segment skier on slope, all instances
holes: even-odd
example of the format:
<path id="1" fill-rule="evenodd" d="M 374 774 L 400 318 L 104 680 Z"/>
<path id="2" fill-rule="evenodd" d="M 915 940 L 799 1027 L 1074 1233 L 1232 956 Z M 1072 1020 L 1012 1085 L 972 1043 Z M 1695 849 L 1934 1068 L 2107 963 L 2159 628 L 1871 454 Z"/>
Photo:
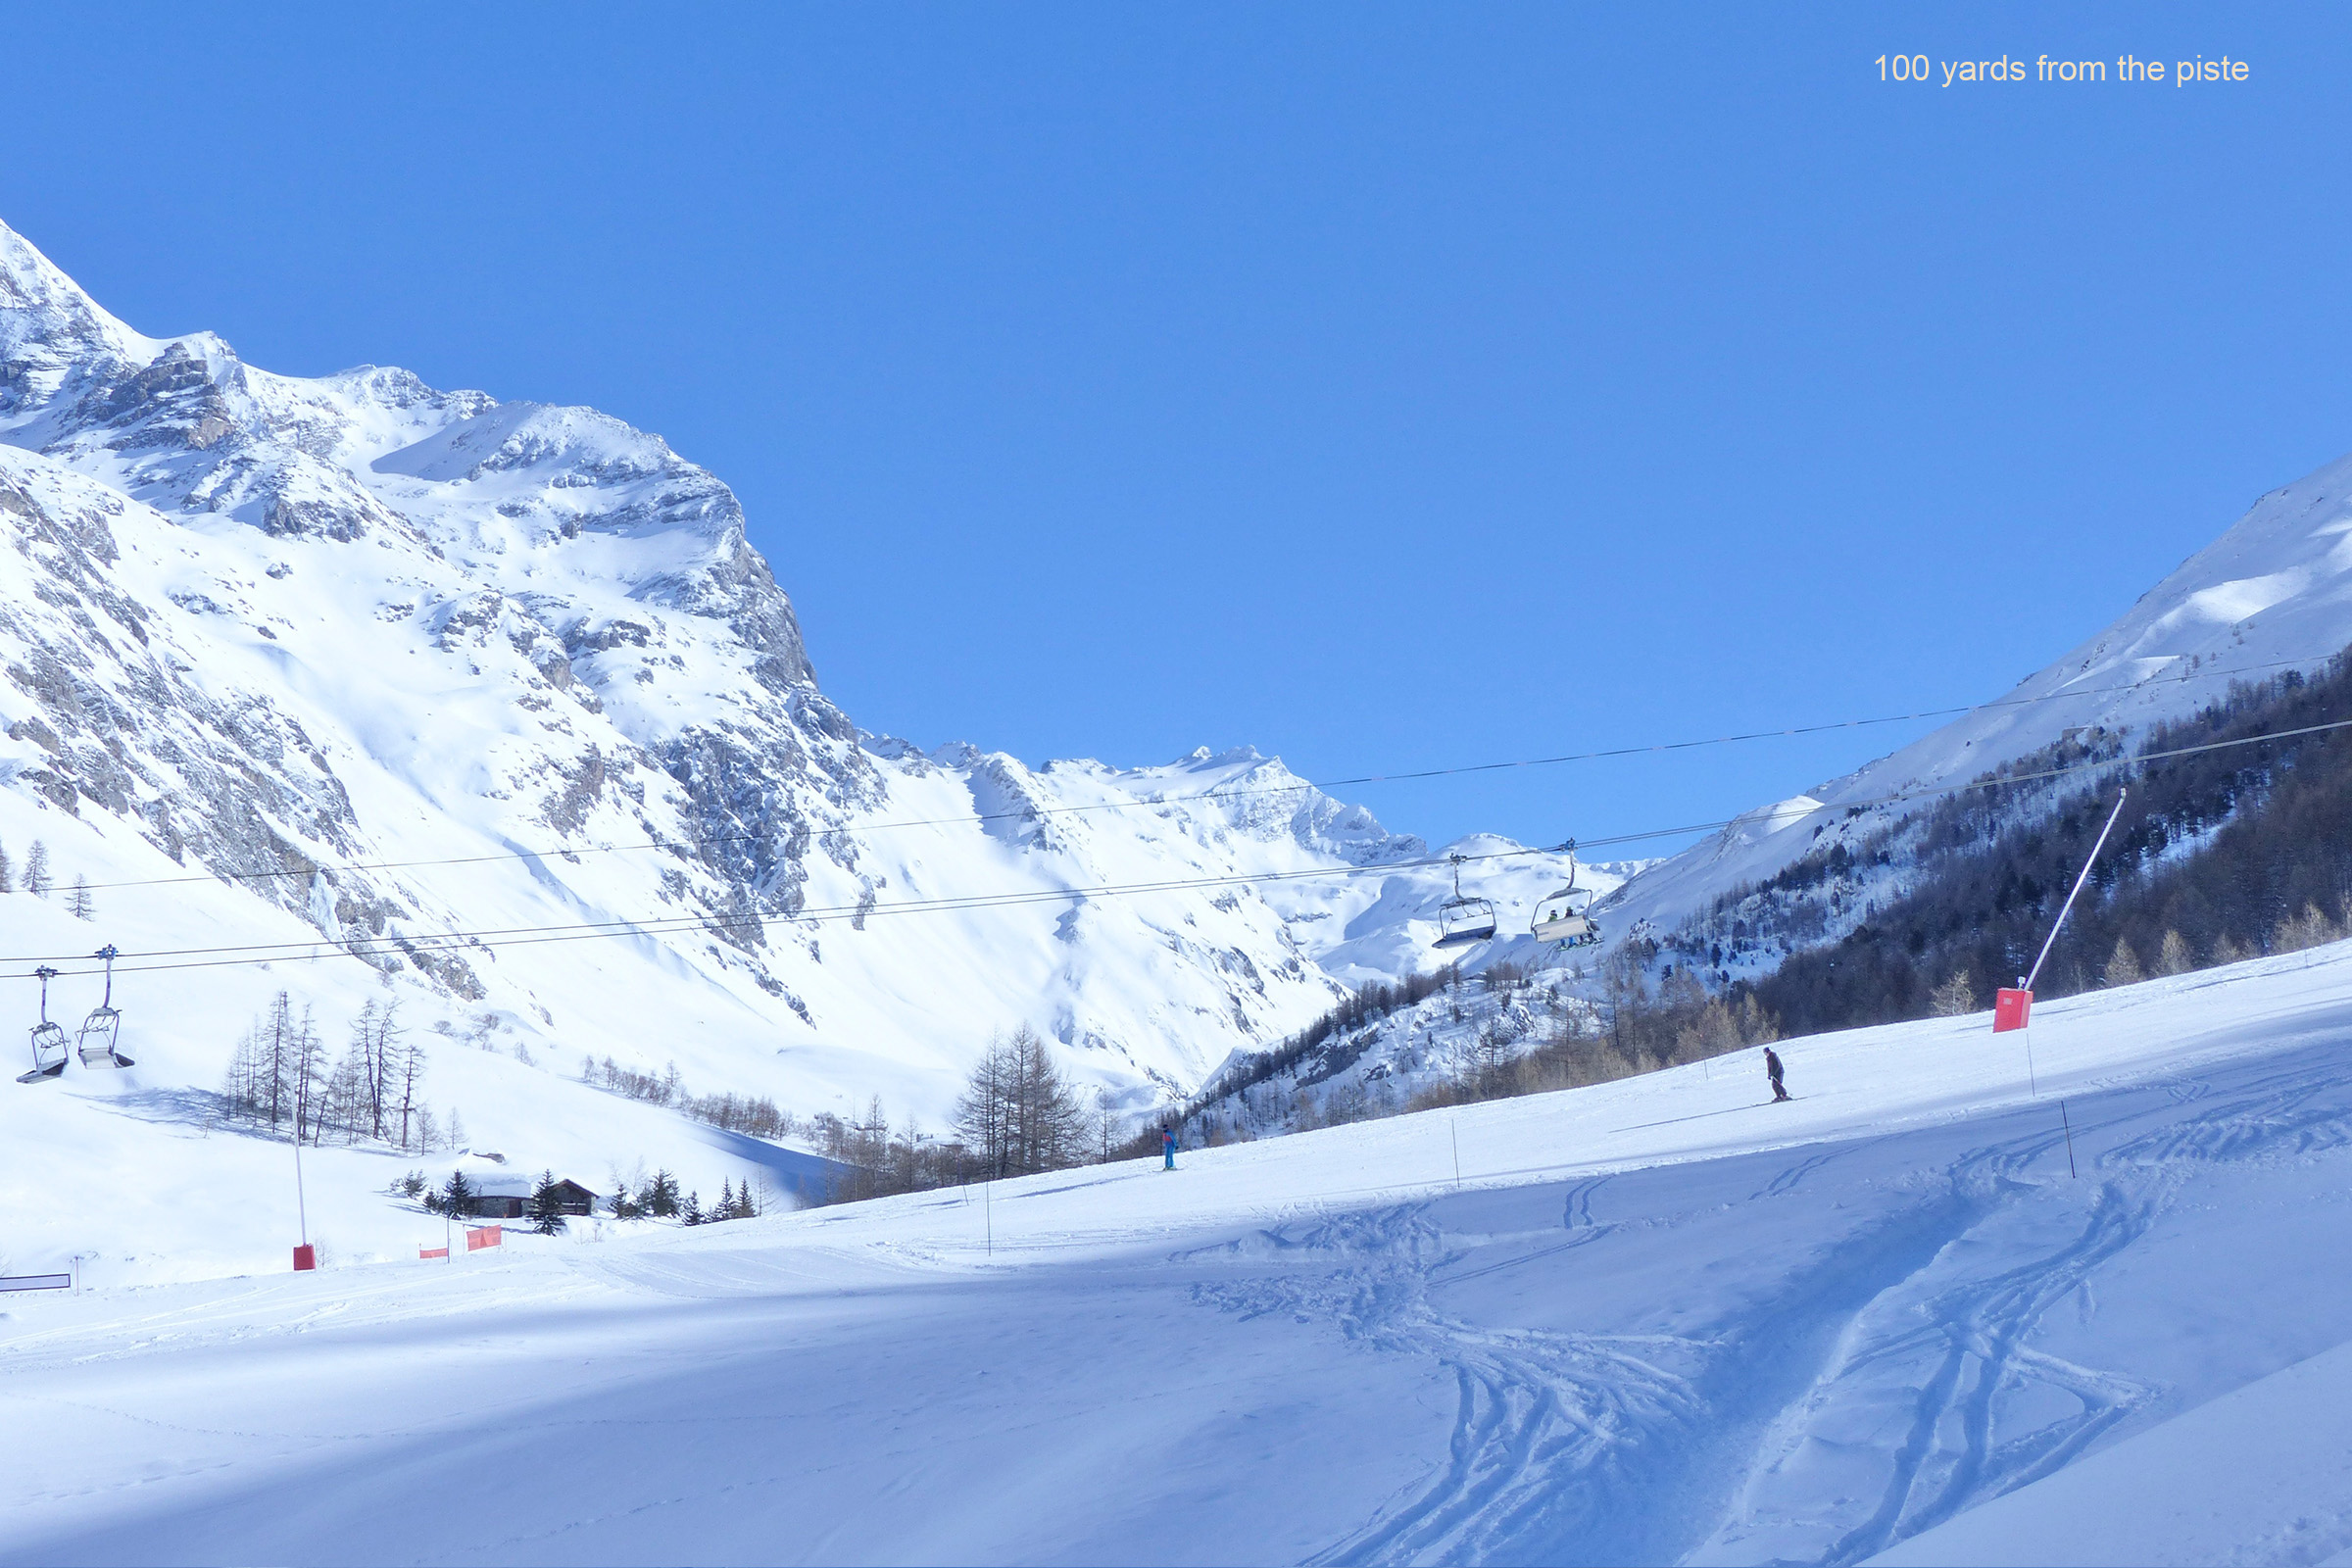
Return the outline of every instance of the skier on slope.
<path id="1" fill-rule="evenodd" d="M 1163 1127 L 1163 1143 L 1164 1170 L 1174 1170 L 1176 1166 L 1177 1138 L 1172 1127 Z"/>
<path id="2" fill-rule="evenodd" d="M 1764 1060 L 1769 1079 L 1774 1093 L 1774 1102 L 1786 1102 L 1791 1099 L 1784 1084 L 1784 1065 L 1774 1051 L 1768 1046 L 1764 1053 Z"/>

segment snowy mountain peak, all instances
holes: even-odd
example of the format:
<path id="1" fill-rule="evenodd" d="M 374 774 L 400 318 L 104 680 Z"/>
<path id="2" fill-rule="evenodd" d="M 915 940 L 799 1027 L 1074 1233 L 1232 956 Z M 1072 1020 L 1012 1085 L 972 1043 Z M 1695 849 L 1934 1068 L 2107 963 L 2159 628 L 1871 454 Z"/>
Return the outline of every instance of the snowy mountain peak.
<path id="1" fill-rule="evenodd" d="M 46 402 L 60 391 L 75 369 L 97 362 L 120 366 L 148 364 L 163 345 L 141 336 L 107 312 L 25 239 L 0 222 L 0 416 Z"/>

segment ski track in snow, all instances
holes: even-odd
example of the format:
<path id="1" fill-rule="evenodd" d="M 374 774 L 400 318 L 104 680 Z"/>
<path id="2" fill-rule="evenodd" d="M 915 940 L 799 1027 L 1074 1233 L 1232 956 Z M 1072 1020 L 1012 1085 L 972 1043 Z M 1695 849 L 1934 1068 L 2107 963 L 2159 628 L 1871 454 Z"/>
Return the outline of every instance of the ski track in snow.
<path id="1" fill-rule="evenodd" d="M 2037 1326 L 2145 1234 L 2180 1183 L 2179 1163 L 2300 1158 L 2352 1144 L 2352 1096 L 2333 1067 L 2304 1065 L 2257 1074 L 2219 1097 L 2205 1077 L 2172 1078 L 2121 1096 L 2134 1107 L 2074 1126 L 2077 1143 L 2196 1106 L 2103 1151 L 2072 1227 L 2045 1250 L 1979 1277 L 1950 1266 L 1953 1250 L 2052 1201 L 2047 1172 L 2063 1155 L 2064 1128 L 2038 1126 L 1965 1154 L 1930 1193 L 1811 1273 L 1788 1278 L 1785 1298 L 1762 1317 L 1712 1337 L 1567 1335 L 1487 1329 L 1432 1308 L 1432 1284 L 1457 1285 L 1587 1248 L 1618 1228 L 1592 1217 L 1592 1198 L 1612 1177 L 1569 1183 L 1562 1199 L 1562 1240 L 1471 1268 L 1426 1202 L 1338 1217 L 1231 1245 L 1232 1252 L 1333 1258 L 1329 1273 L 1196 1287 L 1196 1298 L 1228 1312 L 1325 1323 L 1377 1352 L 1428 1357 L 1452 1373 L 1460 1400 L 1446 1458 L 1425 1486 L 1308 1561 L 1319 1564 L 1666 1560 L 1857 1563 L 1978 1503 L 2056 1472 L 2162 1395 L 2149 1381 L 2048 1354 L 2030 1344 Z M 1732 1517 L 1707 1541 L 1673 1543 L 1658 1532 L 1654 1499 L 1639 1521 L 1612 1516 L 1611 1499 L 1700 1494 L 1725 1444 L 1705 1441 L 1709 1428 L 1753 1429 L 1739 1397 L 1757 1342 L 1828 1342 L 1799 1392 L 1775 1413 Z M 1884 1475 L 1826 1510 L 1789 1469 L 1841 1423 L 1893 1400 L 1900 1434 L 1866 1456 Z M 1784 1199 L 1855 1150 L 1849 1145 L 1799 1153 L 1753 1191 L 1750 1202 Z M 2073 1410 L 2025 1430 L 2007 1431 L 1995 1405 L 2054 1395 Z M 1762 1520 L 1777 1549 L 1765 1558 L 1744 1550 Z M 2029 1114 L 2051 1122 L 2055 1102 Z"/>

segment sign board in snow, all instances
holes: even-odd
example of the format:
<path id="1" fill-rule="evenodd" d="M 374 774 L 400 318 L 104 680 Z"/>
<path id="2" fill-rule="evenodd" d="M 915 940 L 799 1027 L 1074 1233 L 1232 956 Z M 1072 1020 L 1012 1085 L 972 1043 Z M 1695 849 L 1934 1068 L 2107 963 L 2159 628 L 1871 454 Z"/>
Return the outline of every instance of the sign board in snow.
<path id="1" fill-rule="evenodd" d="M 1993 1030 L 1996 1034 L 2027 1027 L 2033 995 L 2030 990 L 2002 988 L 1996 992 Z"/>
<path id="2" fill-rule="evenodd" d="M 501 1227 L 493 1225 L 484 1227 L 468 1227 L 466 1231 L 466 1247 L 469 1251 L 502 1246 Z"/>
<path id="3" fill-rule="evenodd" d="M 20 1276 L 0 1276 L 0 1292 L 70 1289 L 72 1285 L 71 1274 L 46 1274 Z"/>

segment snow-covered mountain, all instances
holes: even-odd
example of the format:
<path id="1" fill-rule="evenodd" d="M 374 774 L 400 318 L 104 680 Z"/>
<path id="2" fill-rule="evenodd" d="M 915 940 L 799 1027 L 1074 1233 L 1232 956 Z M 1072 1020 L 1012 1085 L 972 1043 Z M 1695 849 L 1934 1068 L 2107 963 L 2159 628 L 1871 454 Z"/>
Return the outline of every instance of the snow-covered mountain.
<path id="1" fill-rule="evenodd" d="M 1035 766 L 964 744 L 928 749 L 860 728 L 821 694 L 792 608 L 725 485 L 653 437 L 598 413 L 431 390 L 406 371 L 369 367 L 311 380 L 259 370 L 211 333 L 149 338 L 112 317 L 17 234 L 0 236 L 0 843 L 19 858 L 43 839 L 61 877 L 93 883 L 98 919 L 82 925 L 55 898 L 0 897 L 0 938 L 22 962 L 119 943 L 124 1000 L 147 1086 L 212 1086 L 242 1022 L 280 985 L 316 1002 L 330 1029 L 386 987 L 457 1033 L 492 1034 L 567 1075 L 588 1055 L 658 1072 L 674 1060 L 693 1089 L 768 1095 L 802 1114 L 884 1100 L 936 1124 L 989 1034 L 1033 1025 L 1082 1077 L 1139 1109 L 1317 1014 L 1348 986 L 1423 967 L 1447 876 L 1424 849 L 1247 748 L 1136 769 L 1079 760 Z M 474 1088 L 466 1114 L 525 1144 L 546 1070 L 527 1085 Z M 1554 877 L 1544 857 L 1472 863 L 1465 884 L 1537 882 Z M 59 993 L 67 1011 L 90 1005 L 88 964 L 74 964 Z"/>
<path id="2" fill-rule="evenodd" d="M 2001 697 L 1879 760 L 1781 802 L 1757 808 L 1702 843 L 1633 877 L 1606 906 L 1603 922 L 1612 943 L 1642 927 L 1665 935 L 1724 895 L 1771 877 L 1813 849 L 1869 841 L 1920 807 L 1885 800 L 1968 782 L 2077 734 L 2104 730 L 2126 741 L 2224 698 L 2233 681 L 2261 681 L 2291 669 L 2315 669 L 2352 642 L 2352 456 L 2261 498 L 2234 526 L 2149 590 L 2126 614 Z"/>

